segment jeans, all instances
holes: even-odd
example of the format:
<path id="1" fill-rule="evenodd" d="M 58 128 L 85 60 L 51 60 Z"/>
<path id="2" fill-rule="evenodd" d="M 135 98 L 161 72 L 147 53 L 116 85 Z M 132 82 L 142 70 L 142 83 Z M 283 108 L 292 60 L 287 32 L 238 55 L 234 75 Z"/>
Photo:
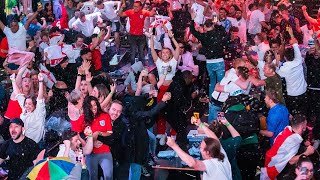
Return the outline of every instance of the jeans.
<path id="1" fill-rule="evenodd" d="M 128 37 L 128 41 L 130 45 L 131 60 L 131 64 L 133 64 L 135 63 L 135 59 L 137 50 L 138 47 L 138 61 L 144 62 L 144 50 L 146 43 L 146 37 L 144 35 L 136 36 L 138 35 L 133 35 L 129 34 Z"/>
<path id="2" fill-rule="evenodd" d="M 129 176 L 129 180 L 140 180 L 141 175 L 141 171 L 142 167 L 140 164 L 132 163 L 130 165 Z"/>
<path id="3" fill-rule="evenodd" d="M 225 72 L 225 66 L 223 60 L 222 62 L 212 63 L 207 63 L 206 65 L 208 73 L 210 79 L 209 90 L 209 96 L 210 98 L 212 93 L 213 93 L 216 83 L 221 81 L 224 76 Z"/>
<path id="4" fill-rule="evenodd" d="M 157 145 L 156 136 L 149 130 L 147 130 L 147 131 L 149 138 L 149 153 L 153 155 L 157 154 L 156 153 L 156 143 Z"/>
<path id="5" fill-rule="evenodd" d="M 110 152 L 108 153 L 93 154 L 87 155 L 87 165 L 90 177 L 90 180 L 97 180 L 98 178 L 98 165 L 100 165 L 103 171 L 104 180 L 112 180 L 113 178 L 113 162 L 112 155 Z"/>
<path id="6" fill-rule="evenodd" d="M 211 101 L 209 104 L 209 111 L 208 124 L 210 124 L 215 120 L 217 120 L 217 113 L 221 111 L 221 106 L 213 103 Z"/>

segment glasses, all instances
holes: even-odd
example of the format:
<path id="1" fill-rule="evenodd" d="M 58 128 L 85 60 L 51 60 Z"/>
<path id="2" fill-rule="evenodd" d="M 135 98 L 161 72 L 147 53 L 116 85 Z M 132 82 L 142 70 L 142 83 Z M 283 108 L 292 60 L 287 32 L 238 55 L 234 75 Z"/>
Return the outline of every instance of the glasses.
<path id="1" fill-rule="evenodd" d="M 184 46 L 180 46 L 182 47 L 178 47 L 180 48 L 184 48 Z"/>

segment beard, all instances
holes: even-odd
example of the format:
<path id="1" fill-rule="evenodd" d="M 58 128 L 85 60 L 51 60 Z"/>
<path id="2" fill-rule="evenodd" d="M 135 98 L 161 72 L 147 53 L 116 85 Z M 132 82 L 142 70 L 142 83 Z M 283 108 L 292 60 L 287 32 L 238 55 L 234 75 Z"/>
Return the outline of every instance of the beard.
<path id="1" fill-rule="evenodd" d="M 20 138 L 22 134 L 22 132 L 19 133 L 18 132 L 15 138 L 12 137 L 12 134 L 11 136 L 13 140 L 16 140 Z"/>
<path id="2" fill-rule="evenodd" d="M 242 17 L 240 16 L 241 17 L 236 17 L 236 20 L 239 21 L 240 21 Z"/>

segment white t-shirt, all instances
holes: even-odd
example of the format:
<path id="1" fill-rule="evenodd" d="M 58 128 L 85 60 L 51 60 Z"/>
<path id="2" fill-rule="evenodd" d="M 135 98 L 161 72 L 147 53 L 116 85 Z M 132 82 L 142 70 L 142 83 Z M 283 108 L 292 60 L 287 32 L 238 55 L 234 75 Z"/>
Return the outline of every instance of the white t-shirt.
<path id="1" fill-rule="evenodd" d="M 229 96 L 236 96 L 243 93 L 244 91 L 238 86 L 234 83 L 240 78 L 236 75 L 236 71 L 233 67 L 232 69 L 230 69 L 228 73 L 226 73 L 225 77 L 221 80 L 220 84 L 224 86 L 224 92 L 213 91 L 212 96 L 215 100 L 217 100 L 221 102 L 225 102 Z"/>
<path id="2" fill-rule="evenodd" d="M 27 31 L 23 25 L 19 23 L 19 30 L 15 33 L 12 32 L 11 29 L 5 26 L 4 31 L 3 31 L 6 36 L 8 40 L 9 49 L 10 48 L 14 48 L 18 50 L 25 51 L 26 49 L 26 41 Z"/>
<path id="3" fill-rule="evenodd" d="M 213 179 L 222 180 L 232 180 L 232 175 L 231 166 L 230 164 L 227 156 L 226 153 L 222 147 L 221 148 L 221 154 L 222 152 L 225 156 L 223 161 L 220 161 L 216 158 L 214 158 L 202 161 L 205 165 L 206 169 L 203 174 L 203 180 L 215 180 Z"/>
<path id="4" fill-rule="evenodd" d="M 74 163 L 78 162 L 76 160 L 77 154 L 71 149 L 70 148 L 68 157 L 70 158 L 73 163 Z M 64 157 L 65 147 L 65 145 L 64 144 L 60 144 L 59 147 L 59 151 L 56 157 Z"/>
<path id="5" fill-rule="evenodd" d="M 177 62 L 177 60 L 173 58 L 170 60 L 171 61 L 165 62 L 159 58 L 158 58 L 155 64 L 156 64 L 156 65 L 158 72 L 159 77 L 166 71 L 168 72 L 166 76 L 165 80 L 172 80 L 172 79 L 174 76 L 176 72 Z M 171 66 L 171 70 L 170 72 L 170 68 Z"/>
<path id="6" fill-rule="evenodd" d="M 239 21 L 235 18 L 229 17 L 226 18 L 229 19 L 231 22 L 233 27 L 234 26 L 239 28 L 239 30 L 238 35 L 240 39 L 241 44 L 242 43 L 246 43 L 247 41 L 247 33 L 246 35 L 247 24 L 246 20 L 243 18 L 242 17 Z"/>
<path id="7" fill-rule="evenodd" d="M 262 28 L 262 25 L 259 23 L 265 21 L 265 15 L 258 9 L 253 11 L 252 12 L 250 16 L 248 32 L 253 35 L 261 32 Z"/>
<path id="8" fill-rule="evenodd" d="M 194 18 L 194 22 L 196 22 L 199 26 L 199 24 L 203 24 L 205 20 L 204 14 L 203 14 L 205 7 L 195 2 L 195 4 L 194 2 L 191 8 L 196 15 L 195 20 Z"/>
<path id="9" fill-rule="evenodd" d="M 44 49 L 48 47 L 49 47 L 49 43 L 43 42 L 42 41 L 39 45 L 39 52 L 44 52 Z"/>
<path id="10" fill-rule="evenodd" d="M 312 37 L 313 33 L 314 33 L 312 29 L 309 30 L 307 26 L 308 25 L 305 25 L 301 27 L 301 30 L 303 34 L 303 43 L 304 45 L 308 45 L 309 40 L 310 40 L 314 39 Z"/>
<path id="11" fill-rule="evenodd" d="M 96 7 L 95 12 L 102 12 L 100 13 L 108 19 L 111 20 L 118 21 L 118 17 L 117 19 L 118 16 L 116 12 L 115 13 L 114 5 L 114 1 L 107 1 L 109 2 L 104 2 L 104 9 L 101 9 L 97 8 Z"/>
<path id="12" fill-rule="evenodd" d="M 94 13 L 86 15 L 85 14 L 86 20 L 85 22 L 81 22 L 79 17 L 72 25 L 72 27 L 79 31 L 83 33 L 84 36 L 89 37 L 93 34 L 94 28 L 94 22 L 93 22 L 95 18 L 96 18 L 101 14 L 98 12 L 96 13 Z"/>

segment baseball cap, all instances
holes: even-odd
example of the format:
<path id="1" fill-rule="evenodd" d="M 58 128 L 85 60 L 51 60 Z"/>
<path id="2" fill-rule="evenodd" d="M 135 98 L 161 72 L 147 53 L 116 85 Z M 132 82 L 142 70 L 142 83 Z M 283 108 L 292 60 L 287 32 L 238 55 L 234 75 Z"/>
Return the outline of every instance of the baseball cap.
<path id="1" fill-rule="evenodd" d="M 19 118 L 14 118 L 10 120 L 10 124 L 13 123 L 20 125 L 23 127 L 24 127 L 24 125 L 23 121 Z"/>

